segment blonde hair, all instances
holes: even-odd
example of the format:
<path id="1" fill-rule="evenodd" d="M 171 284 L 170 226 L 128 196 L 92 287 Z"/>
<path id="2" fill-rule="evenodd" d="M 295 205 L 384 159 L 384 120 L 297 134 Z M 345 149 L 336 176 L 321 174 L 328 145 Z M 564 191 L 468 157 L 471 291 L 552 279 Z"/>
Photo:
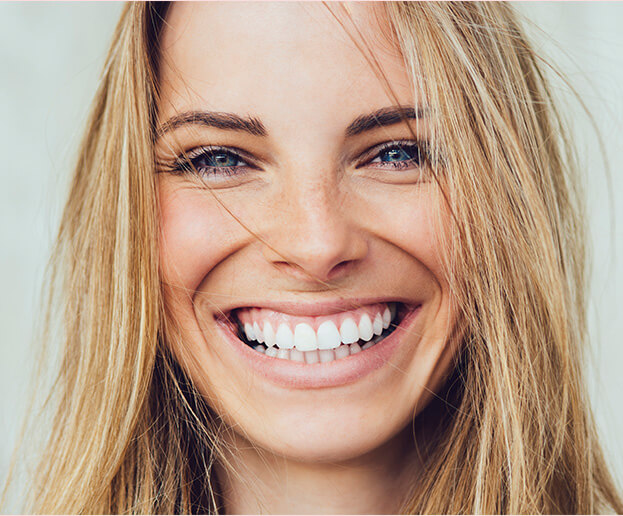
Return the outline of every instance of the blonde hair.
<path id="1" fill-rule="evenodd" d="M 582 202 L 569 142 L 538 58 L 527 41 L 510 6 L 504 3 L 383 3 L 393 32 L 387 35 L 399 45 L 417 91 L 423 92 L 437 123 L 432 147 L 440 150 L 436 174 L 454 220 L 446 247 L 452 251 L 448 269 L 462 324 L 463 344 L 452 382 L 445 393 L 448 409 L 442 432 L 424 449 L 425 469 L 405 498 L 405 513 L 587 513 L 623 510 L 623 506 L 602 456 L 581 373 L 586 342 L 584 236 Z M 167 6 L 133 2 L 125 7 L 113 40 L 81 149 L 51 266 L 50 316 L 62 319 L 62 361 L 50 405 L 56 413 L 31 493 L 31 510 L 49 513 L 145 513 L 218 512 L 222 505 L 212 465 L 225 460 L 218 426 L 208 407 L 169 354 L 167 342 L 177 333 L 163 303 L 158 267 L 157 208 L 153 146 L 157 100 L 158 40 Z"/>

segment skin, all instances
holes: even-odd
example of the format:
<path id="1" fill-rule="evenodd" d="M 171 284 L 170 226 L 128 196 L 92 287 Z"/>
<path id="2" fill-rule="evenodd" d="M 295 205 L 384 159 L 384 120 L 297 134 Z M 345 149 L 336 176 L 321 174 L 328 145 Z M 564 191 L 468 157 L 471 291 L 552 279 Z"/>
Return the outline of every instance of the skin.
<path id="1" fill-rule="evenodd" d="M 394 99 L 357 46 L 326 8 L 317 4 L 249 4 L 233 3 L 177 3 L 169 11 L 162 41 L 160 123 L 191 110 L 229 112 L 262 120 L 267 136 L 186 123 L 165 133 L 157 142 L 156 155 L 163 168 L 158 177 L 160 208 L 161 267 L 168 311 L 179 328 L 179 339 L 170 339 L 174 354 L 213 408 L 233 430 L 227 438 L 234 444 L 230 459 L 242 477 L 220 470 L 226 513 L 382 513 L 399 511 L 400 496 L 417 475 L 411 423 L 439 388 L 456 352 L 449 338 L 454 319 L 438 236 L 446 230 L 442 196 L 426 165 L 400 169 L 362 157 L 366 149 L 386 142 L 427 138 L 431 122 L 425 119 L 375 128 L 355 136 L 344 136 L 347 126 L 360 115 L 393 105 L 426 106 L 426 98 L 415 98 L 398 51 L 383 36 L 384 23 L 366 3 L 351 5 L 351 16 L 392 87 Z M 233 306 L 258 306 L 267 301 L 321 302 L 340 298 L 357 299 L 377 296 L 421 303 L 421 311 L 388 364 L 350 384 L 330 388 L 304 389 L 280 387 L 248 371 L 216 328 L 215 316 Z M 168 173 L 176 156 L 205 145 L 229 146 L 244 150 L 253 160 L 254 166 L 227 176 Z M 336 14 L 349 28 L 350 21 L 338 7 Z"/>

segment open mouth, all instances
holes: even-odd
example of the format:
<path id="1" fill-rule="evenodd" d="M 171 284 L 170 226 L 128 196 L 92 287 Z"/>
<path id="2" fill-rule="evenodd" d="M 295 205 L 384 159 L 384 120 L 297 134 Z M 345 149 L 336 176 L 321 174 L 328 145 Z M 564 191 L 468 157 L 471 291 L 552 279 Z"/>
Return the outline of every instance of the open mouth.
<path id="1" fill-rule="evenodd" d="M 415 309 L 399 302 L 369 304 L 355 310 L 317 317 L 295 316 L 263 308 L 238 308 L 229 313 L 227 318 L 233 331 L 241 341 L 257 352 L 275 358 L 310 364 L 330 362 L 343 359 L 371 348 L 393 333 L 407 314 Z"/>

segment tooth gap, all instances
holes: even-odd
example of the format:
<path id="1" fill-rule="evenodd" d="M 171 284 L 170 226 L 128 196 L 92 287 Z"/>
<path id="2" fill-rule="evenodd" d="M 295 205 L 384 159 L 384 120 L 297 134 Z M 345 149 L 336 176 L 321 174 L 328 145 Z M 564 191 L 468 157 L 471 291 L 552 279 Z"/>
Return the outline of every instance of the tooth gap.
<path id="1" fill-rule="evenodd" d="M 247 339 L 243 329 L 239 328 L 238 334 L 238 338 L 244 343 L 253 349 L 257 346 L 259 345 L 266 349 L 265 345 L 260 343 L 257 341 L 250 341 Z"/>

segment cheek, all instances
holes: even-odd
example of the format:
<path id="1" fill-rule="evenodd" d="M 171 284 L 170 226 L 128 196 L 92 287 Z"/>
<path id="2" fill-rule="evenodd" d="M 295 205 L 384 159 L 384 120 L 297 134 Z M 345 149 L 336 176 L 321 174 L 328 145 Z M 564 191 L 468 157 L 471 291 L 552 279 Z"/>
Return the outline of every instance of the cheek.
<path id="1" fill-rule="evenodd" d="M 205 277 L 217 264 L 236 251 L 237 234 L 241 229 L 235 221 L 208 192 L 194 188 L 175 185 L 174 181 L 166 177 L 159 180 L 160 218 L 160 263 L 163 280 L 173 291 L 179 290 L 192 295 Z"/>
<path id="2" fill-rule="evenodd" d="M 427 183 L 418 186 L 417 190 L 411 188 L 385 195 L 381 189 L 378 194 L 369 196 L 367 213 L 374 214 L 374 218 L 368 223 L 382 239 L 389 242 L 414 259 L 427 271 L 427 275 L 444 290 L 447 276 L 446 268 L 448 248 L 449 218 L 442 195 L 436 185 Z"/>
<path id="3" fill-rule="evenodd" d="M 391 202 L 384 201 L 382 196 L 375 197 L 373 211 L 377 214 L 375 231 L 384 234 L 384 239 L 402 251 L 402 256 L 408 256 L 409 269 L 416 284 L 416 292 L 425 294 L 427 298 L 426 308 L 421 315 L 422 338 L 417 351 L 413 356 L 413 378 L 427 378 L 427 386 L 430 391 L 422 394 L 422 407 L 426 404 L 432 392 L 436 392 L 445 375 L 451 368 L 460 338 L 455 332 L 457 317 L 456 304 L 449 281 L 449 269 L 452 220 L 443 196 L 436 184 L 423 184 L 417 188 L 394 194 Z"/>

